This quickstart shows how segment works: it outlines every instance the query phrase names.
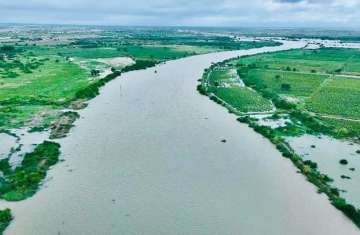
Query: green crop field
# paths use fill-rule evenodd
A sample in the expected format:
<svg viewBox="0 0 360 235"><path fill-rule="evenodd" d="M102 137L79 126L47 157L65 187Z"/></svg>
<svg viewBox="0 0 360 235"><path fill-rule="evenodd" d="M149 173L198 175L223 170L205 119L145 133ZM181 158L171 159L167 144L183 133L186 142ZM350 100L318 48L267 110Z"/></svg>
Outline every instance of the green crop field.
<svg viewBox="0 0 360 235"><path fill-rule="evenodd" d="M298 72L286 71L278 70L256 69L252 69L242 78L250 84L254 83L258 86L263 87L267 90L274 93L287 95L294 96L309 96L320 86L323 81L329 77L328 75L309 74Z"/></svg>
<svg viewBox="0 0 360 235"><path fill-rule="evenodd" d="M258 112L271 111L272 107L271 103L256 92L249 89L245 87L232 87L228 88L217 88L214 92L215 95L241 112L247 113L248 112Z"/></svg>
<svg viewBox="0 0 360 235"><path fill-rule="evenodd" d="M313 112L332 115L335 115L349 118L360 119L360 79L354 78L355 79L349 78L337 77L336 79L332 79L327 82L310 97L307 102L306 107Z"/></svg>
<svg viewBox="0 0 360 235"><path fill-rule="evenodd" d="M331 133L337 137L353 137L358 135L360 119L360 76L359 72L360 58L360 51L355 49L321 48L322 49L310 50L301 49L279 52L262 54L244 57L211 67L205 74L202 82L204 91L213 94L240 112L256 112L272 110L271 100L280 112L289 112L294 122L303 123L304 127L298 126L303 132L322 132L327 134ZM253 90L242 87L241 79L247 87L253 88ZM230 71L237 69L238 76ZM316 114L316 118L308 117Z"/></svg>
<svg viewBox="0 0 360 235"><path fill-rule="evenodd" d="M261 95L254 91L246 87L244 87L238 77L234 68L228 67L217 66L204 75L206 83L208 87L208 92L211 93L221 100L225 102L240 112L246 113L251 112L264 112L272 110L272 105L270 101L265 99Z"/></svg>
<svg viewBox="0 0 360 235"><path fill-rule="evenodd" d="M336 129L336 133L340 130L347 133L351 136L356 136L358 128L358 120L360 120L360 51L355 49L325 48L313 50L306 50L302 49L256 55L242 58L232 63L236 65L239 74L247 86L250 86L267 97L274 100L276 97L280 97L288 102L296 104L297 109L305 111L309 111L316 114L324 124ZM286 105L280 104L281 108L288 108L293 106ZM279 103L279 98L276 99L278 105ZM344 137L344 133L338 135Z"/></svg>

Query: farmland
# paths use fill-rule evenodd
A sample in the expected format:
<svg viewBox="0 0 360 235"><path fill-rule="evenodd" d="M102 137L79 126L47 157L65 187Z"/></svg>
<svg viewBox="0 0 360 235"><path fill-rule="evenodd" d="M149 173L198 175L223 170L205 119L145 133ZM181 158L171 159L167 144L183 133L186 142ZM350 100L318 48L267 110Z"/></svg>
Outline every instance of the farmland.
<svg viewBox="0 0 360 235"><path fill-rule="evenodd" d="M271 111L272 107L271 101L270 102L254 91L244 86L242 82L236 74L236 70L226 67L222 67L218 68L215 68L209 71L203 76L207 79L204 82L206 88L206 92L212 93L212 97L220 102L224 102L230 105L238 111L247 113L248 112L262 112Z"/></svg>
<svg viewBox="0 0 360 235"><path fill-rule="evenodd" d="M346 49L324 48L316 50L298 50L268 54L259 55L242 59L237 63L239 75L247 85L253 88L271 99L277 96L291 104L296 104L297 109L314 114L322 124L329 127L335 137L339 129L339 124L333 126L334 120L344 119L348 121L344 131L353 134L351 125L357 126L356 122L360 118L359 99L360 76L359 72L360 58L360 51L353 49ZM356 135L348 134L348 137L356 137Z"/></svg>
<svg viewBox="0 0 360 235"><path fill-rule="evenodd" d="M257 132L269 139L284 156L292 161L310 182L317 186L320 193L325 193L332 204L350 218L360 228L360 214L358 196L355 186L359 181L358 172L348 177L349 171L356 171L355 167L338 170L338 159L342 157L341 162L348 164L350 160L354 166L359 163L354 158L354 150L347 150L338 155L324 157L325 150L332 147L320 141L323 137L342 139L336 144L344 149L348 146L358 146L360 130L360 51L355 49L321 48L313 50L300 49L281 52L260 54L231 60L213 65L205 72L198 89L203 94L208 95L211 99L224 106L231 112L239 115L239 121L247 124ZM317 144L322 146L314 155L310 154L312 148L317 148ZM316 140L309 146L305 144L314 135ZM260 111L271 111L264 115L255 115ZM343 180L353 180L354 185L346 184ZM270 109L271 102L275 107L274 111ZM227 72L237 70L237 75Z"/></svg>

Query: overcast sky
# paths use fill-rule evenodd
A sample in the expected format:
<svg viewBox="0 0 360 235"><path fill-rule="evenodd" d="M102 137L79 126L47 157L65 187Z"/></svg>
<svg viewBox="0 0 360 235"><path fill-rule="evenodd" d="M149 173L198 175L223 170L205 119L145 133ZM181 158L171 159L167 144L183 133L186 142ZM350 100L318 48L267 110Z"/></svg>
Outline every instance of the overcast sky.
<svg viewBox="0 0 360 235"><path fill-rule="evenodd" d="M41 23L88 24L115 25L145 25L194 26L291 26L299 27L308 26L316 27L320 26L341 28L345 27L360 28L360 0L0 0L0 23Z"/></svg>

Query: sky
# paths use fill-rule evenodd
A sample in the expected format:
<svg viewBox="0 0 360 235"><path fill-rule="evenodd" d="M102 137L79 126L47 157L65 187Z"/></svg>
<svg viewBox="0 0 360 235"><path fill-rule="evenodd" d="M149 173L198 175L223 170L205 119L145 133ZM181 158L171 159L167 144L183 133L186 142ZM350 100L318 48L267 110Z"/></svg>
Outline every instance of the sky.
<svg viewBox="0 0 360 235"><path fill-rule="evenodd" d="M343 28L353 28L360 29L360 0L0 0L0 23L29 23L62 24L109 25L115 25L164 26L223 26L244 27L248 26L281 27L320 27Z"/></svg>

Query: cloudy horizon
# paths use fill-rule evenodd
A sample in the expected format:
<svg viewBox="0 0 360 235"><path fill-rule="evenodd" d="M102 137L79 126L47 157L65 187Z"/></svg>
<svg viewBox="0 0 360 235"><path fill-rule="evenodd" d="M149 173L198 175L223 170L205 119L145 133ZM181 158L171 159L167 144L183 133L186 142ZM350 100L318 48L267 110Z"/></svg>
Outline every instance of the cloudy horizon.
<svg viewBox="0 0 360 235"><path fill-rule="evenodd" d="M360 1L356 0L254 0L250 1L236 0L225 0L221 2L213 0L199 0L195 2L186 0L154 0L150 3L146 0L141 0L130 2L111 0L100 1L90 0L55 0L50 2L45 0L2 0L0 4L0 23L74 24L99 25L115 25L128 26L132 25L147 26L219 26L242 27L250 26L265 27L318 27L341 28L359 28L360 24L359 14L360 10Z"/></svg>

